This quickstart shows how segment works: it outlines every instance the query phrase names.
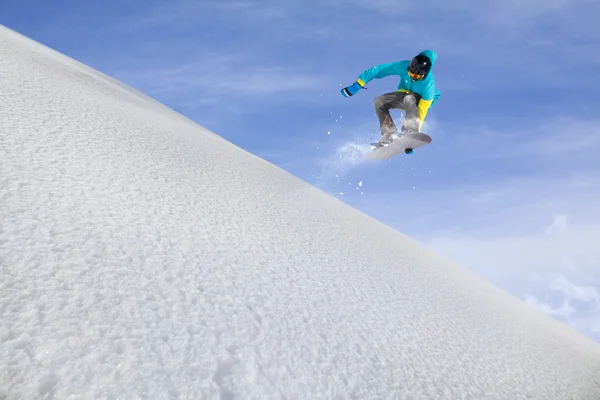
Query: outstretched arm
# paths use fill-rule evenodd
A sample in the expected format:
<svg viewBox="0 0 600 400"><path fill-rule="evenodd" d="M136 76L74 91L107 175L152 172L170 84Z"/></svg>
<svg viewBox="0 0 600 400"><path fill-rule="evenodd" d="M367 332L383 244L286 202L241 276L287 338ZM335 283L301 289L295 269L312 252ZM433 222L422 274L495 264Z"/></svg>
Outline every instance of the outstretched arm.
<svg viewBox="0 0 600 400"><path fill-rule="evenodd" d="M361 80L365 84L374 79L380 79L392 75L396 75L401 76L406 70L408 66L407 61L399 61L401 62L396 62L381 64L375 66L362 72L359 77L359 83Z"/></svg>
<svg viewBox="0 0 600 400"><path fill-rule="evenodd" d="M362 72L355 83L342 89L341 92L346 98L352 96L360 90L364 88L366 84L373 79L379 79L387 76L394 75L402 76L402 75L406 70L408 66L408 61L402 61L398 62L394 62L377 65Z"/></svg>

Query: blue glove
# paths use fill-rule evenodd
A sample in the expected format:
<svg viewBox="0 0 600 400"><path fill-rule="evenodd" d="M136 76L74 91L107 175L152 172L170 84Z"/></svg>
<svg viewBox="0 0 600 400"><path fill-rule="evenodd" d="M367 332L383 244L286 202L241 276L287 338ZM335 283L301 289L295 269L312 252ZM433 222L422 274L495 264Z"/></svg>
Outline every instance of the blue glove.
<svg viewBox="0 0 600 400"><path fill-rule="evenodd" d="M346 97L350 97L356 93L360 90L364 88L365 82L360 79L358 79L353 85L346 87L341 90L342 95Z"/></svg>

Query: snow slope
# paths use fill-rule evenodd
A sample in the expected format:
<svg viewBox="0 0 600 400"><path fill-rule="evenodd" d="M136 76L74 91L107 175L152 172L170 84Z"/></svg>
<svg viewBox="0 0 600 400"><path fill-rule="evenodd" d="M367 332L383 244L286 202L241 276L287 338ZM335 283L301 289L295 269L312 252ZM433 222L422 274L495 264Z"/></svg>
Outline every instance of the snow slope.
<svg viewBox="0 0 600 400"><path fill-rule="evenodd" d="M421 245L223 139L130 88L7 29L0 26L0 315L0 399L385 399L600 399L600 346L460 268L441 259Z"/></svg>

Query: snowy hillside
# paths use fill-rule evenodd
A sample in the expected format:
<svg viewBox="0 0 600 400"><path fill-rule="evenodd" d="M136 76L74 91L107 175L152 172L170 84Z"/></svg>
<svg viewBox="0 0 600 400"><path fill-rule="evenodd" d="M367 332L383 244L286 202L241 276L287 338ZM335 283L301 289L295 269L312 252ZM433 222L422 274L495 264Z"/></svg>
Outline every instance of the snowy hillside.
<svg viewBox="0 0 600 400"><path fill-rule="evenodd" d="M600 399L600 346L460 268L437 257L426 248L112 79L0 26L0 399L331 399Z"/></svg>

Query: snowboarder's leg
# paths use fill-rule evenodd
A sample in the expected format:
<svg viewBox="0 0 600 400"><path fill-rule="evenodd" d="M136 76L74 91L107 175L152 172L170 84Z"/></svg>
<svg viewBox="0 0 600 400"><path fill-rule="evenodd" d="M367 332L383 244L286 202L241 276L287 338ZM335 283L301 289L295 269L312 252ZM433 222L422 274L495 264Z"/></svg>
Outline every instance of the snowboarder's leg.
<svg viewBox="0 0 600 400"><path fill-rule="evenodd" d="M397 91L388 93L376 97L374 101L376 113L378 117L382 135L381 142L386 142L390 140L393 134L397 132L396 126L391 117L389 109L398 109L405 110L406 114L405 120L402 127L402 132L409 131L417 132L419 127L418 124L418 109L417 107L420 96L417 94L406 92Z"/></svg>
<svg viewBox="0 0 600 400"><path fill-rule="evenodd" d="M397 129L389 111L391 109L399 109L403 108L404 97L408 93L397 91L377 96L374 100L375 111L379 120L382 137L381 141L390 141L392 134L396 133Z"/></svg>
<svg viewBox="0 0 600 400"><path fill-rule="evenodd" d="M418 103L420 99L420 95L412 93L404 97L403 106L404 111L405 109L405 117L401 131L404 133L413 132L419 132L419 124Z"/></svg>

